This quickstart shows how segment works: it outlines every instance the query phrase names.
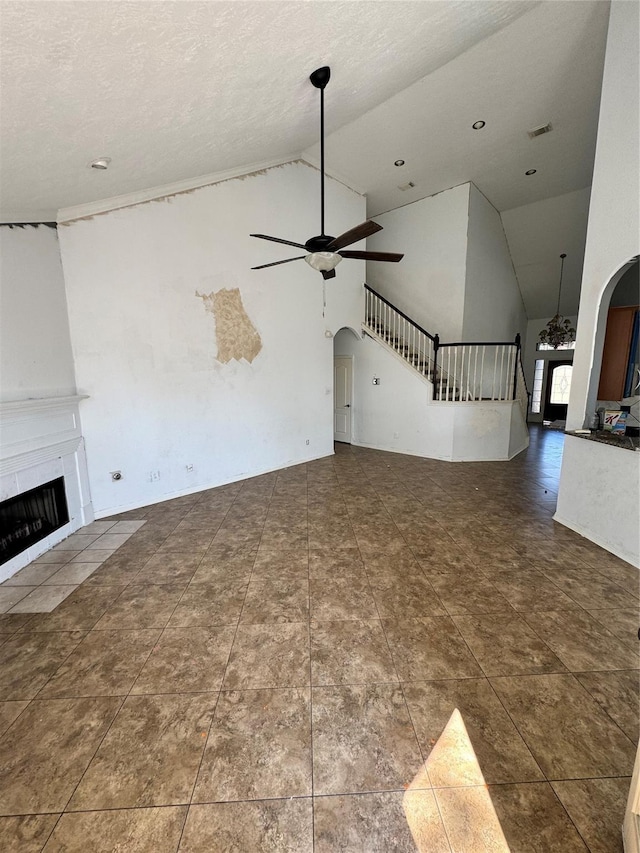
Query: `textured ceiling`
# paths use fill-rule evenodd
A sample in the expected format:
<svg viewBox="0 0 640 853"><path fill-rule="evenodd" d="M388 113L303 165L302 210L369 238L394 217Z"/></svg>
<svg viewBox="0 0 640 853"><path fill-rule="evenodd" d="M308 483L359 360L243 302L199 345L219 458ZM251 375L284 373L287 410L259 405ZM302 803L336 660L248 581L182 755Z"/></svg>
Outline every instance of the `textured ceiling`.
<svg viewBox="0 0 640 853"><path fill-rule="evenodd" d="M274 158L297 154L317 139L317 94L308 83L308 74L323 63L332 65L331 110L326 128L330 131L346 124L449 61L537 5L527 0L502 0L394 2L158 2L28 2L1 3L2 126L0 172L3 221L55 218L56 209ZM110 170L102 173L87 169L87 162L104 155L113 158Z"/></svg>
<svg viewBox="0 0 640 853"><path fill-rule="evenodd" d="M517 247L511 246L529 316L549 316L555 309L557 244L583 246L587 212L584 205L573 205L571 218L542 221L549 209L562 210L564 203L537 204L589 186L591 180L609 3L602 0L474 0L241 2L94 0L90 2L0 2L0 114L0 222L54 220L57 210L275 159L317 157L318 99L307 74L324 63L333 67L327 95L327 169L367 196L370 215L472 180L499 210L519 209L511 218ZM567 313L577 309L582 256L567 268ZM530 141L526 130L550 121L553 133ZM113 158L106 173L87 168L90 161L100 156ZM488 122L482 131L473 131L469 125L478 118ZM396 185L414 180L416 188L402 193ZM397 157L407 161L401 169L392 166ZM536 176L524 177L528 168L537 168Z"/></svg>

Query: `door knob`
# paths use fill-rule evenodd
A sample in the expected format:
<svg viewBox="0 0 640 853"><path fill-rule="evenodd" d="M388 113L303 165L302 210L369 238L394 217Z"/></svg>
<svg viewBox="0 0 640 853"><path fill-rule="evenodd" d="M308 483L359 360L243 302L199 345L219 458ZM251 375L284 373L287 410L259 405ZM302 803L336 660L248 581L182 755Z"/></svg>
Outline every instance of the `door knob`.
<svg viewBox="0 0 640 853"><path fill-rule="evenodd" d="M344 408L345 407L346 408L350 408L350 404L345 404Z"/></svg>

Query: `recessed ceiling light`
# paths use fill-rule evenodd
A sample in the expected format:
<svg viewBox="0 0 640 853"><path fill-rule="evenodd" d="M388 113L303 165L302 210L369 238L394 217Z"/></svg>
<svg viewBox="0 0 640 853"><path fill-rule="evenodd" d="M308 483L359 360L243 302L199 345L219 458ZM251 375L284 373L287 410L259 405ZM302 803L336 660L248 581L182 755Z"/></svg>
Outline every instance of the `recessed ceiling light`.
<svg viewBox="0 0 640 853"><path fill-rule="evenodd" d="M395 161L394 164L396 167L400 167L404 165L405 163L406 162L402 159L399 159Z"/></svg>
<svg viewBox="0 0 640 853"><path fill-rule="evenodd" d="M525 172L525 175L529 176L534 174L538 171L535 169L530 169Z"/></svg>
<svg viewBox="0 0 640 853"><path fill-rule="evenodd" d="M98 170L107 170L111 162L111 158L107 157L103 157L92 161L89 165L90 168Z"/></svg>
<svg viewBox="0 0 640 853"><path fill-rule="evenodd" d="M486 122L482 120L478 120L472 124L472 128L477 130L485 127Z"/></svg>

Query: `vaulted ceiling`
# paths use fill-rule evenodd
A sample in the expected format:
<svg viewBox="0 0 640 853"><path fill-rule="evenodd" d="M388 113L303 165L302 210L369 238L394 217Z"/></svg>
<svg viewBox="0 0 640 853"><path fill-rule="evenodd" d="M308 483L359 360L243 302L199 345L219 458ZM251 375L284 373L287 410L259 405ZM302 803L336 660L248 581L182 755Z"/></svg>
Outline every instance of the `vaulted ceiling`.
<svg viewBox="0 0 640 853"><path fill-rule="evenodd" d="M317 155L318 121L317 91L308 84L308 73L322 64L332 65L332 79L327 92L327 170L367 195L370 215L472 180L500 211L519 209L590 186L608 14L608 2L561 0L438 0L362 2L241 2L172 2L122 2L118 0L35 2L2 3L0 185L2 222L50 220L63 208L276 158ZM558 241L577 244L576 234L586 227L586 211L580 222L556 222L555 237L540 240L540 288L558 293L545 270ZM530 316L552 313L545 297L527 305ZM110 156L111 166L105 173L87 168L91 160ZM531 140L526 131L551 121L553 132ZM479 118L487 123L481 131L472 131L471 124ZM410 180L417 186L403 193L397 186ZM582 264L576 264L574 292Z"/></svg>

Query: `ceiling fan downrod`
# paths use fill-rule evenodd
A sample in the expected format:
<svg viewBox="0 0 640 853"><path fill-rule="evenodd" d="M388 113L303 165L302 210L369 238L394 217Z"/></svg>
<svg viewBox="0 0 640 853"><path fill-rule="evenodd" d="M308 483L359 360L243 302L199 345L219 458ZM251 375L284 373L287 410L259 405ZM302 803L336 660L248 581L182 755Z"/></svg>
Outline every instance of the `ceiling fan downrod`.
<svg viewBox="0 0 640 853"><path fill-rule="evenodd" d="M336 277L335 266L345 258L373 261L399 262L402 258L402 254L383 252L370 252L363 250L346 250L346 247L365 239L383 228L373 221L368 220L336 237L325 234L325 151L324 128L324 91L332 75L328 65L317 69L310 75L309 79L313 86L320 90L320 145L321 199L321 233L301 243L263 234L254 233L249 236L273 242L292 246L305 250L307 254L255 266L251 269L262 269L304 259L312 268L320 271L325 280Z"/></svg>
<svg viewBox="0 0 640 853"><path fill-rule="evenodd" d="M310 80L313 86L320 90L320 150L321 172L321 236L325 237L325 170L324 137L324 91L330 79L331 72L329 66L324 66L315 70L310 76Z"/></svg>

